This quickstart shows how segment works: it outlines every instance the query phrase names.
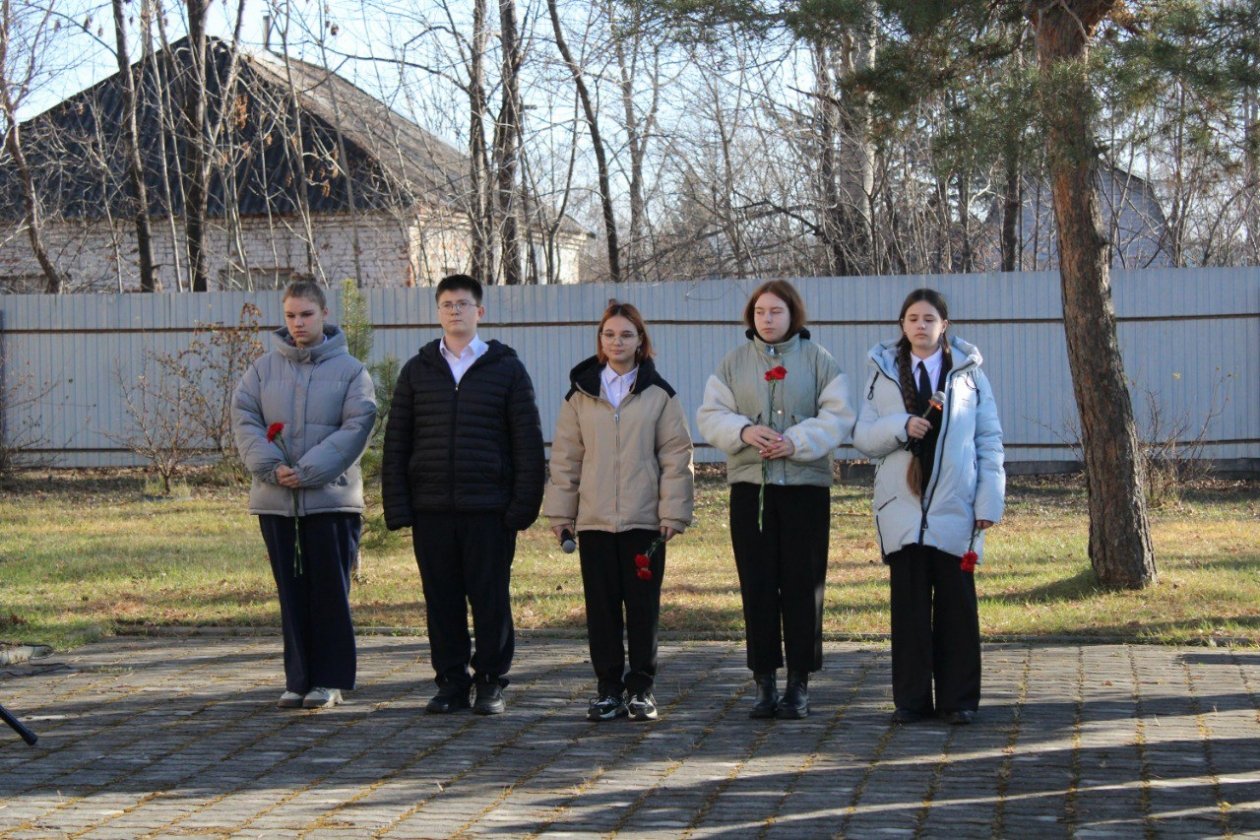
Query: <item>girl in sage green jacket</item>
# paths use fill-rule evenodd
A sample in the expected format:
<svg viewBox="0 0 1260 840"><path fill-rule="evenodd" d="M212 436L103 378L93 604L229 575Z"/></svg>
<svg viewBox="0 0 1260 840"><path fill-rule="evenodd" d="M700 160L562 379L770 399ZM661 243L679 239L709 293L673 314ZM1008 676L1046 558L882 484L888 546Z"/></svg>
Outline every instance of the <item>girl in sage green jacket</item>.
<svg viewBox="0 0 1260 840"><path fill-rule="evenodd" d="M708 381L697 421L704 439L727 454L727 474L731 488L730 531L740 583L746 627L747 660L757 685L757 697L750 717L798 719L808 715L808 675L822 666L822 610L828 550L832 452L850 436L854 420L847 380L832 355L809 339L804 304L793 286L784 281L770 281L755 290L744 309L749 341L727 354ZM781 699L777 692L776 671L787 661L787 690Z"/></svg>

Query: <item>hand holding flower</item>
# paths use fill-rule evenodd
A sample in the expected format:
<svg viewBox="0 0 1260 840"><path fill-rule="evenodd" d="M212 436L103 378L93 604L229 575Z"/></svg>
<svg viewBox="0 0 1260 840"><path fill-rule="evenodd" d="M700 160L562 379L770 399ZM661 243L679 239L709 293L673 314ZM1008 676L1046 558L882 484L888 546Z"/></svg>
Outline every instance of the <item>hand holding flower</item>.
<svg viewBox="0 0 1260 840"><path fill-rule="evenodd" d="M287 465L280 465L276 470L275 477L278 484L290 489L298 489L301 485L299 476L296 470Z"/></svg>
<svg viewBox="0 0 1260 840"><path fill-rule="evenodd" d="M764 530L765 487L769 482L769 472L768 461L786 457L794 451L794 445L789 441L785 441L782 435L771 426L770 431L774 438L768 440L762 437L759 452L762 458L762 478L758 500L758 530ZM772 425L775 413L777 383L786 379L787 369L781 364L766 371L764 375L765 381L769 383L769 397L767 415Z"/></svg>
<svg viewBox="0 0 1260 840"><path fill-rule="evenodd" d="M277 483L291 490L293 499L293 513L295 533L294 560L294 575L302 575L300 526L301 522L298 492L300 488L300 480L296 470L290 465L291 459L283 435L284 423L276 422L269 425L266 432L266 440L278 446L286 462L277 467L275 474Z"/></svg>
<svg viewBox="0 0 1260 840"><path fill-rule="evenodd" d="M634 564L636 568L636 574L639 579L646 582L652 580L653 576L652 570L650 566L652 558L659 549L663 546L667 539L663 532L662 535L651 542L645 552L636 555L634 559Z"/></svg>
<svg viewBox="0 0 1260 840"><path fill-rule="evenodd" d="M990 526L994 523L987 520L976 520L968 547L967 551L962 555L960 563L960 569L965 573L974 573L979 559L978 554L974 549L975 542L981 531Z"/></svg>
<svg viewBox="0 0 1260 840"><path fill-rule="evenodd" d="M762 457L768 460L787 458L795 453L795 447L791 440L786 437L780 436L779 440L762 451Z"/></svg>

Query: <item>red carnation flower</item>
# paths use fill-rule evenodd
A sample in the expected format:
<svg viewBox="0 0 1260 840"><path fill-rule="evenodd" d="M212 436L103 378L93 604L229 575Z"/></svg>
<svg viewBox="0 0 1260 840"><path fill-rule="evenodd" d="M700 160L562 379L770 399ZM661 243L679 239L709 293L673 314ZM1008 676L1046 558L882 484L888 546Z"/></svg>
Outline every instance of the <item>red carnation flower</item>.
<svg viewBox="0 0 1260 840"><path fill-rule="evenodd" d="M962 557L960 564L960 568L963 572L970 573L974 573L978 559L978 554L973 550L968 550Z"/></svg>
<svg viewBox="0 0 1260 840"><path fill-rule="evenodd" d="M644 553L636 554L633 561L636 568L636 574L640 580L649 581L652 579L653 575L650 565L651 559L659 549L663 546L665 541L663 535L653 540Z"/></svg>
<svg viewBox="0 0 1260 840"><path fill-rule="evenodd" d="M779 365L766 371L765 376L765 380L769 382L777 381L781 381L785 379L787 374L787 369L783 366Z"/></svg>
<svg viewBox="0 0 1260 840"><path fill-rule="evenodd" d="M284 423L278 422L269 425L266 434L267 442L274 442L277 437L280 436L284 428Z"/></svg>

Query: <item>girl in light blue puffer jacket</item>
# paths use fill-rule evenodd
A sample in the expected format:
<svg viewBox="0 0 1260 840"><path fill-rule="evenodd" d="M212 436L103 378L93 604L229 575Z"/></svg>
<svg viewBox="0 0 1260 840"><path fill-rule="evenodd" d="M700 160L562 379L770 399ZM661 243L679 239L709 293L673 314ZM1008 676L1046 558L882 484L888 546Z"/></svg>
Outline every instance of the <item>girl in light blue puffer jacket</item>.
<svg viewBox="0 0 1260 840"><path fill-rule="evenodd" d="M853 444L876 463L874 510L881 553L890 568L894 722L907 724L937 712L951 723L970 723L978 706L980 689L980 636L973 570L976 559L983 553L984 531L1002 518L1005 486L1002 433L990 385L980 367L982 359L976 347L948 335L948 310L942 295L930 289L917 289L905 299L898 320L902 336L871 348L862 402Z"/></svg>

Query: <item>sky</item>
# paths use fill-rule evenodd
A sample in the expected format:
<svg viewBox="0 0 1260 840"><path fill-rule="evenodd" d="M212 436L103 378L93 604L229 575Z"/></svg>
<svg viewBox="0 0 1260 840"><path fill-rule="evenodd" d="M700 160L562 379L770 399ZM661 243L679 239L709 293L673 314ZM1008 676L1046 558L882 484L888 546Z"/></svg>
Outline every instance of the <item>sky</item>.
<svg viewBox="0 0 1260 840"><path fill-rule="evenodd" d="M57 0L41 2L30 3L40 14L51 9L48 22L57 29L48 36L45 64L49 72L38 80L19 111L20 119L28 119L117 72L111 4L92 0ZM389 17L388 10L369 16L363 3L346 0L324 0L322 6L337 25L337 34L327 39L335 53L372 54L372 30ZM261 50L264 46L265 20L273 4L264 0L245 0L241 40L246 49ZM378 62L347 60L333 54L329 61L340 74L372 92L381 84L382 70ZM211 0L207 30L211 36L231 40L237 1ZM310 34L296 25L291 28L290 54L319 64L320 56ZM132 17L129 48L133 62L139 58L138 28L133 16L139 13L139 0L127 0L125 8ZM185 24L180 14L168 14L168 37L172 42L185 34ZM322 5L308 0L292 0L295 12L315 19ZM425 0L412 0L406 5L418 9L430 4ZM280 37L273 28L272 49L280 49Z"/></svg>

